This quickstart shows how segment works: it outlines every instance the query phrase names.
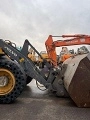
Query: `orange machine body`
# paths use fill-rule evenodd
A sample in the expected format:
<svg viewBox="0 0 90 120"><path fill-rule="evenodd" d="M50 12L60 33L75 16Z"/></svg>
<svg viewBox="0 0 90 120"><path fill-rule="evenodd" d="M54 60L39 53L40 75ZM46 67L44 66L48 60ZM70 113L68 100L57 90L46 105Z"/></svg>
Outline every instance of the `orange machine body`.
<svg viewBox="0 0 90 120"><path fill-rule="evenodd" d="M45 43L47 52L52 64L55 66L57 66L57 60L56 47L67 46L77 45L86 44L90 45L90 36L86 35L69 35L55 36L49 35L49 36ZM53 41L53 37L61 37L65 38L66 37L71 39L62 40L59 40ZM67 55L63 56L63 61L69 57L70 57L70 55Z"/></svg>

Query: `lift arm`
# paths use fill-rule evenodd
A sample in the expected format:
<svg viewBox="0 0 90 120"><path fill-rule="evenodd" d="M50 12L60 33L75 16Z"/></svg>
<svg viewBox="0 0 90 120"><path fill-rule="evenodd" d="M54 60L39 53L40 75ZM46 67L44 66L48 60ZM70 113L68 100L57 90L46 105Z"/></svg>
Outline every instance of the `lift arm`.
<svg viewBox="0 0 90 120"><path fill-rule="evenodd" d="M50 72L50 74L48 78L46 78L45 74L36 67L32 60L30 60L27 56L28 52L28 48L29 46L43 59L42 57L36 49L32 46L28 40L25 40L22 50L20 51L16 49L16 45L9 41L5 41L1 39L0 40L0 47L3 51L5 54L6 55L10 57L12 59L10 60L16 61L22 66L26 74L32 78L36 79L38 82L42 84L47 88L51 85L51 83L53 80L55 76L53 74L54 70L53 72L53 68Z"/></svg>

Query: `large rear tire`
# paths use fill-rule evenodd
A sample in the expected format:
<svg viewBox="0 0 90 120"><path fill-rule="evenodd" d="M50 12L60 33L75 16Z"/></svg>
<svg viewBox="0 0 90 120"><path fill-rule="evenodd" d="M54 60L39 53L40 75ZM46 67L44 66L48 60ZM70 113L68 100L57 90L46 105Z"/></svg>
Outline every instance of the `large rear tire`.
<svg viewBox="0 0 90 120"><path fill-rule="evenodd" d="M0 59L0 103L10 103L14 101L21 93L26 85L25 74L23 70L19 65L12 61L7 59Z"/></svg>

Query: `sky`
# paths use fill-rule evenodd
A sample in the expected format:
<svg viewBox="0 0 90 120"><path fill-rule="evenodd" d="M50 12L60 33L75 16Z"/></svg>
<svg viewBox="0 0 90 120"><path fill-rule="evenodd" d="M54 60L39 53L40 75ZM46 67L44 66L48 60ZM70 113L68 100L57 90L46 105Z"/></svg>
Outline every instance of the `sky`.
<svg viewBox="0 0 90 120"><path fill-rule="evenodd" d="M28 39L33 46L40 52L45 50L45 42L49 35L54 35L73 34L86 34L90 35L90 13L89 15L90 9L90 0L0 0L0 38L5 39L3 40L8 39L14 42L19 46L22 46L24 42L25 39ZM77 48L74 46L70 48ZM58 48L58 52L60 49L61 48Z"/></svg>

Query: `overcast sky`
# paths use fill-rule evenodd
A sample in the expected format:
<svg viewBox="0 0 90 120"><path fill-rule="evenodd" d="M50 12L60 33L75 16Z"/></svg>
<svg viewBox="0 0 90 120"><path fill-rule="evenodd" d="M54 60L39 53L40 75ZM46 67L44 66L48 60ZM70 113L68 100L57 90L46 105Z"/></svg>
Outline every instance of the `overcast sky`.
<svg viewBox="0 0 90 120"><path fill-rule="evenodd" d="M51 33L53 35L72 34L89 34L90 36L90 0L0 0L0 38L5 39L9 39L14 42L18 44L16 45L22 45L25 39L29 39L29 40L39 51L44 50L45 50L45 44L44 46L45 41Z"/></svg>

